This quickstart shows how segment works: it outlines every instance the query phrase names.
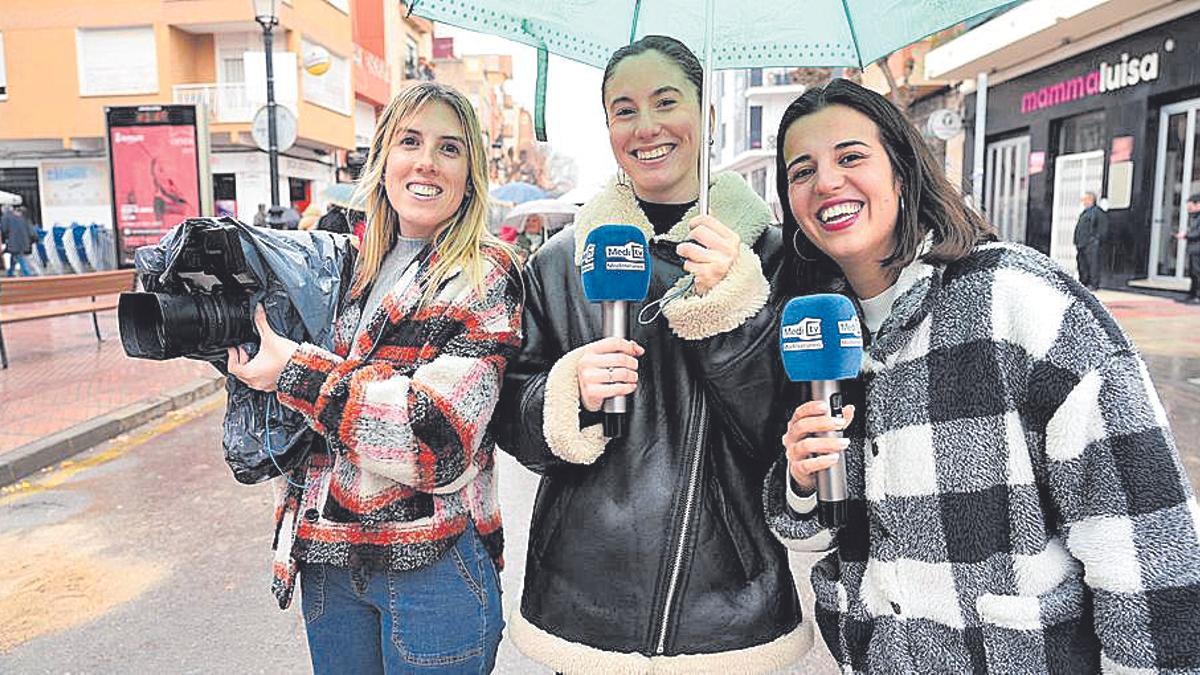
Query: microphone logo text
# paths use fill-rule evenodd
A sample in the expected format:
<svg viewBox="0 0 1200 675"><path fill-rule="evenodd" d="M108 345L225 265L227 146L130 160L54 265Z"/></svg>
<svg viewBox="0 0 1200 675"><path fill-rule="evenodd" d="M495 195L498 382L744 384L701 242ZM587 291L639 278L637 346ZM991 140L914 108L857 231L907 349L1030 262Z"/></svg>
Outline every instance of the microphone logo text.
<svg viewBox="0 0 1200 675"><path fill-rule="evenodd" d="M629 242L623 245L609 245L605 247L605 269L609 271L645 271L645 251L644 246L636 242ZM585 250L585 261L587 255Z"/></svg>
<svg viewBox="0 0 1200 675"><path fill-rule="evenodd" d="M785 342L782 346L783 351L802 351L823 349L823 343L821 333L821 319L811 317L807 317L794 324L785 325L781 329L781 338L790 342Z"/></svg>
<svg viewBox="0 0 1200 675"><path fill-rule="evenodd" d="M588 243L585 248L582 259L581 270L582 273L587 273L594 270L595 244Z"/></svg>

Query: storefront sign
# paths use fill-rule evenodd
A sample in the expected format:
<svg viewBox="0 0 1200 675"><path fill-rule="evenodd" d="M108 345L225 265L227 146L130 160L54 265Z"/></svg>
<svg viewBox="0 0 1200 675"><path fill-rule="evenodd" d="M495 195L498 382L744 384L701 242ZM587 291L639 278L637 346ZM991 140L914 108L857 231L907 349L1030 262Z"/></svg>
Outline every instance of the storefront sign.
<svg viewBox="0 0 1200 675"><path fill-rule="evenodd" d="M1109 163L1113 164L1130 161L1133 155L1133 136L1119 136L1112 139L1111 146L1111 150L1109 154Z"/></svg>
<svg viewBox="0 0 1200 675"><path fill-rule="evenodd" d="M1113 64L1102 62L1097 70L1023 94L1021 100L1021 113L1026 114L1050 107L1087 97L1113 91L1157 79L1159 74L1159 53L1154 51L1132 59L1128 53L1121 54L1121 62Z"/></svg>
<svg viewBox="0 0 1200 675"><path fill-rule="evenodd" d="M1036 151L1034 152L1030 152L1028 158L1028 174L1033 175L1038 174L1044 171L1046 155L1045 151Z"/></svg>

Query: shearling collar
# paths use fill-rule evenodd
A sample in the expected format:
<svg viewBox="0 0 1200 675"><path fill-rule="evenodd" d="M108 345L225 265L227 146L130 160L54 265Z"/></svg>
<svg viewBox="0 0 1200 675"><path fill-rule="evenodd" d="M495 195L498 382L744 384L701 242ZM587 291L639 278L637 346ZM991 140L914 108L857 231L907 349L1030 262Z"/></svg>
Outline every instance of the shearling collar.
<svg viewBox="0 0 1200 675"><path fill-rule="evenodd" d="M740 175L734 172L723 172L714 176L710 182L709 195L710 214L739 235L743 243L751 247L774 219L769 207L753 192ZM614 178L602 191L582 208L575 219L575 262L578 267L582 261L582 254L588 233L597 226L608 223L621 223L634 225L643 231L648 240L655 236L654 229L639 206L631 186L620 184ZM698 215L698 206L693 206L662 238L674 241L681 241L687 238L689 220Z"/></svg>

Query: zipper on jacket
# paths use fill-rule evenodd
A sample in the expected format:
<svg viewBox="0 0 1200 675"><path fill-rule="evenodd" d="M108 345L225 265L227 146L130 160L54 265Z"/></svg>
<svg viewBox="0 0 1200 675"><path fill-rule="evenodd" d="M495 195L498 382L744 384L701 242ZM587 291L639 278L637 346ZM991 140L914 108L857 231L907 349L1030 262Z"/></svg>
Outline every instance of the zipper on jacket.
<svg viewBox="0 0 1200 675"><path fill-rule="evenodd" d="M662 618L655 653L660 654L664 653L670 622L670 614L677 590L684 556L691 527L692 513L695 503L707 424L707 406L702 392L697 394L699 413L696 427L694 449L689 470L682 522L677 546L671 566L667 590L662 611Z"/></svg>

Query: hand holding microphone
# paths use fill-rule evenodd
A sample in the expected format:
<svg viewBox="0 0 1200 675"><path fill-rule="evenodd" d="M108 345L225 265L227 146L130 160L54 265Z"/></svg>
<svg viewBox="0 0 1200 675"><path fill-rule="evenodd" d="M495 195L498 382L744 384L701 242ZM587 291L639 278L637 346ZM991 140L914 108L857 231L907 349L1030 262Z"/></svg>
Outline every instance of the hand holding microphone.
<svg viewBox="0 0 1200 675"><path fill-rule="evenodd" d="M629 340L629 302L644 302L649 287L651 268L645 235L635 225L603 224L590 231L585 242L580 271L583 290L589 302L601 304L603 339L588 346L577 367L581 399L588 410L593 410L597 398L603 397L604 435L609 438L623 437L627 429L628 402L627 395L637 388L637 357L644 353L641 347Z"/></svg>
<svg viewBox="0 0 1200 675"><path fill-rule="evenodd" d="M862 332L855 308L848 298L834 294L818 294L791 299L784 308L780 329L780 351L786 373L791 381L810 381L814 400L795 409L783 439L789 460L789 473L803 489L810 489L815 478L818 500L818 521L826 527L836 527L845 523L847 494L846 471L843 451L849 447L848 440L841 438L841 432L853 418L853 406L844 406L838 381L857 377L861 368L863 353Z"/></svg>

